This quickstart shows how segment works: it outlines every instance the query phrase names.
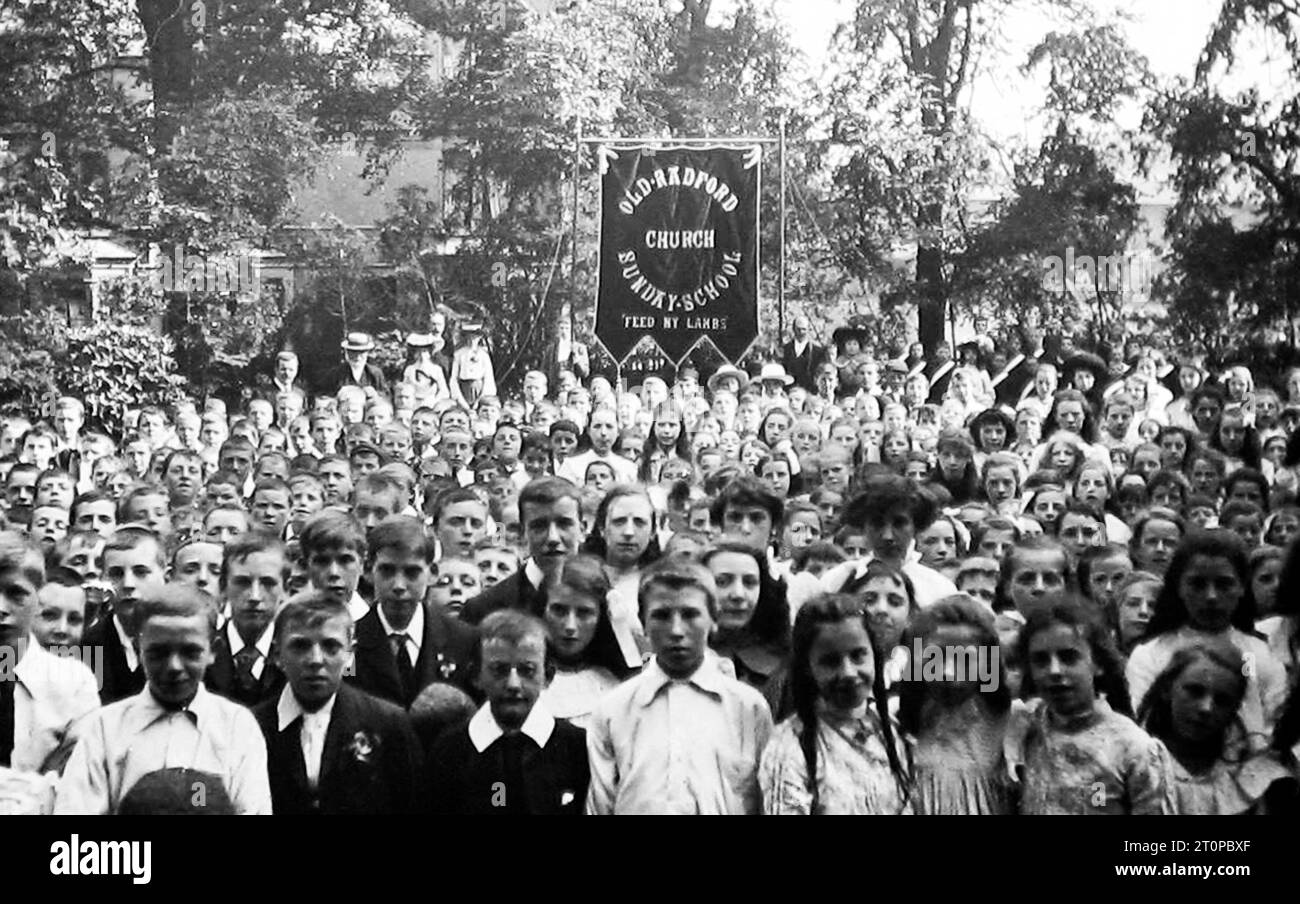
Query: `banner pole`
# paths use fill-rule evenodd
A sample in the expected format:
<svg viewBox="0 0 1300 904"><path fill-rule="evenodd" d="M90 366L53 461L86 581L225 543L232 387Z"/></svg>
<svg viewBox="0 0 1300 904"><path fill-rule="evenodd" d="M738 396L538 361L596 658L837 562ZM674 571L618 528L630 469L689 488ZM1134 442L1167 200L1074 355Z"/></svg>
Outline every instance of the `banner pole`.
<svg viewBox="0 0 1300 904"><path fill-rule="evenodd" d="M780 186L779 209L778 278L778 348L784 343L785 318L786 314L786 258L785 254L786 234L786 114L782 112L779 122L779 176Z"/></svg>

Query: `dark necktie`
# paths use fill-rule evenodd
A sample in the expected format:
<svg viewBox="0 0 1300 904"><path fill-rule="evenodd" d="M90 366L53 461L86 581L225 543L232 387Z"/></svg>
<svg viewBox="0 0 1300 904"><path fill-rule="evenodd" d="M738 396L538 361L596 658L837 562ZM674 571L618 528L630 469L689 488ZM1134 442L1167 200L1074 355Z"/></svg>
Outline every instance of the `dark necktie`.
<svg viewBox="0 0 1300 904"><path fill-rule="evenodd" d="M12 675L0 676L0 766L7 767L11 766L11 758L15 740L15 697L16 677Z"/></svg>
<svg viewBox="0 0 1300 904"><path fill-rule="evenodd" d="M245 645L234 657L237 686L242 694L249 694L255 692L259 683L253 673L253 668L261 655L257 648L252 645Z"/></svg>
<svg viewBox="0 0 1300 904"><path fill-rule="evenodd" d="M394 645L394 650L398 673L402 687L403 701L410 702L415 697L415 670L410 655L407 641L408 635L403 632L394 632L389 636Z"/></svg>
<svg viewBox="0 0 1300 904"><path fill-rule="evenodd" d="M507 796L505 810L509 815L527 815L529 811L525 788L525 781L522 765L522 759L525 744L530 743L526 736L521 733L515 733L501 737L500 742L502 746L504 781Z"/></svg>

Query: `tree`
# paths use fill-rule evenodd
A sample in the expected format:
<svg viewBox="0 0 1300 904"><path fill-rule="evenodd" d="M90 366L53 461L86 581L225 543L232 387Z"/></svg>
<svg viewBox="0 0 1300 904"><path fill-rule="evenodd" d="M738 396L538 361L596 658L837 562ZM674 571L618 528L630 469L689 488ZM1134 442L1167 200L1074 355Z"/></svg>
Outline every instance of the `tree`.
<svg viewBox="0 0 1300 904"><path fill-rule="evenodd" d="M1000 24L1010 11L1030 5L1004 0L859 0L852 20L836 31L830 54L839 61L838 72L824 98L826 138L819 156L833 172L836 232L842 237L840 264L858 276L884 276L907 301L916 305L919 338L929 351L944 339L950 290L949 258L960 245L965 199L990 166L963 99L976 59L995 45ZM897 260L915 247L913 279L906 285L897 272ZM1070 0L1047 0L1042 4L1074 12Z"/></svg>
<svg viewBox="0 0 1300 904"><path fill-rule="evenodd" d="M1122 320L1124 305L1147 288L1138 284L1149 274L1149 261L1130 253L1139 213L1136 188L1117 173L1122 168L1132 171L1136 136L1115 124L1123 103L1140 101L1154 82L1144 59L1133 51L1114 24L1067 33L1049 33L1029 53L1024 70L1048 69L1045 103L1051 130L1037 149L1022 154L1016 163L1009 198L995 205L990 220L971 229L963 249L953 257L953 302L972 314L998 314L1003 322L1026 323L1033 312L1046 321L1072 319L1081 311L1091 312L1095 338L1103 338Z"/></svg>
<svg viewBox="0 0 1300 904"><path fill-rule="evenodd" d="M1233 0L1225 3L1190 82L1181 81L1160 94L1149 107L1146 126L1167 142L1174 165L1173 180L1178 199L1168 215L1167 228L1173 238L1168 269L1157 284L1157 293L1169 308L1169 325L1175 338L1220 360L1235 351L1244 357L1283 337L1296 347L1295 317L1300 276L1300 68L1300 9L1286 0ZM1227 75L1242 65L1237 50L1243 34L1253 31L1278 37L1289 52L1285 80L1273 97L1254 89L1229 94L1221 86Z"/></svg>

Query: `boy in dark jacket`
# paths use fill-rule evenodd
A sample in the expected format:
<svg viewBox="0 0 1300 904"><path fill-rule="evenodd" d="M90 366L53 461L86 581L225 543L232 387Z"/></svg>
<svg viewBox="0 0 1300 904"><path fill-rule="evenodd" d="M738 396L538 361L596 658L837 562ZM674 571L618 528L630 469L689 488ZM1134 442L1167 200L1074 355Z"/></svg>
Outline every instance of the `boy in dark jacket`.
<svg viewBox="0 0 1300 904"><path fill-rule="evenodd" d="M487 701L468 722L440 737L430 755L431 795L435 814L576 815L583 811L589 778L585 732L563 720L556 720L537 699L555 670L547 655L547 630L541 621L530 615L513 610L499 610L483 620L474 673Z"/></svg>

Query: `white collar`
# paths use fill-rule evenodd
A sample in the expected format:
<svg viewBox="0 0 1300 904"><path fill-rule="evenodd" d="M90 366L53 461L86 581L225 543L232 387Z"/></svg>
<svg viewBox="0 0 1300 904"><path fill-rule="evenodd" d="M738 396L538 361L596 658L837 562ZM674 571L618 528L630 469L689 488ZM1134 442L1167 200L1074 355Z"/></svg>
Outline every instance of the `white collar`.
<svg viewBox="0 0 1300 904"><path fill-rule="evenodd" d="M119 637L127 664L130 671L134 672L139 669L139 659L132 639L123 627L116 613L111 616L111 622Z"/></svg>
<svg viewBox="0 0 1300 904"><path fill-rule="evenodd" d="M290 685L286 684L283 688L277 704L277 723L279 731L283 731L299 717L303 718L304 722L322 717L327 724L337 699L337 693L331 696L323 706L314 712L310 712L304 709L294 694Z"/></svg>
<svg viewBox="0 0 1300 904"><path fill-rule="evenodd" d="M485 703L471 719L468 726L469 737L477 752L483 753L497 740L505 734L493 715L489 704ZM540 699L533 706L521 728L521 733L529 737L541 748L545 746L554 731L555 720Z"/></svg>
<svg viewBox="0 0 1300 904"><path fill-rule="evenodd" d="M534 559L530 557L525 564L524 569L524 577L531 585L536 590L541 590L545 585L545 575L536 563Z"/></svg>
<svg viewBox="0 0 1300 904"><path fill-rule="evenodd" d="M354 623L358 621L370 611L370 605L355 589L347 605L349 612L352 616Z"/></svg>
<svg viewBox="0 0 1300 904"><path fill-rule="evenodd" d="M721 658L715 652L706 649L704 660L698 669L685 679L674 679L663 671L656 658L650 659L646 664L639 679L641 683L634 694L634 701L642 706L649 706L662 689L675 683L694 685L701 690L719 697L723 692L726 677L719 668Z"/></svg>
<svg viewBox="0 0 1300 904"><path fill-rule="evenodd" d="M231 618L226 624L226 632L232 656L248 646L242 639ZM273 636L273 625L268 625L264 630L261 636L252 644L258 651L264 659L268 660Z"/></svg>
<svg viewBox="0 0 1300 904"><path fill-rule="evenodd" d="M414 644L418 654L424 634L425 620L423 603L416 605L413 614L409 623L400 633L404 633ZM377 614L386 637L390 637L395 633L399 633L388 621L380 604L376 603L374 608Z"/></svg>

